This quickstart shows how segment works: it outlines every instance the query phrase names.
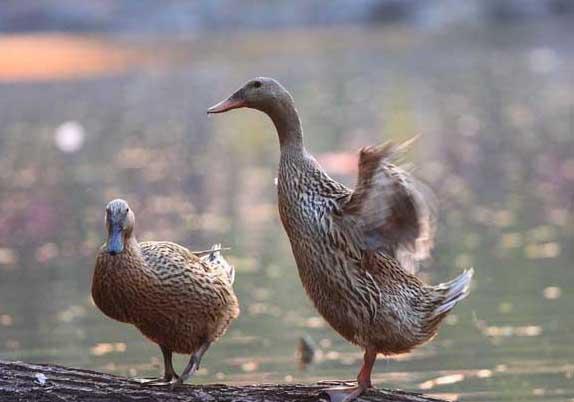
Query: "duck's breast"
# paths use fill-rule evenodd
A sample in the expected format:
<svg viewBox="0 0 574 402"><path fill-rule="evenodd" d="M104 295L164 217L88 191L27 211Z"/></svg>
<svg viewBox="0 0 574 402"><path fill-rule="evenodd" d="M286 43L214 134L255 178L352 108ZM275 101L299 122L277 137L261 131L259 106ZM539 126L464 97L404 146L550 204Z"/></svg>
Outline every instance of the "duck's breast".
<svg viewBox="0 0 574 402"><path fill-rule="evenodd" d="M125 272L118 259L114 259L103 250L98 253L92 283L92 298L97 307L107 316L117 321L129 323L133 323L132 311L130 307L133 303L132 297L133 293L127 289L126 283Z"/></svg>

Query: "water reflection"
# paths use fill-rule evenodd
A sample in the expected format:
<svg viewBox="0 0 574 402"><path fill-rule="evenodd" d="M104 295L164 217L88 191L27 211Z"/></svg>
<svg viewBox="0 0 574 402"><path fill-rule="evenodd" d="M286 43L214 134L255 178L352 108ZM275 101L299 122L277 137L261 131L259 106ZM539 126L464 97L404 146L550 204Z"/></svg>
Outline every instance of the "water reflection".
<svg viewBox="0 0 574 402"><path fill-rule="evenodd" d="M107 200L120 196L128 200L140 217L137 229L139 240L166 239L204 249L216 239L229 247L243 314L205 358L196 382L305 382L353 377L362 353L339 338L317 315L302 291L287 240L276 213L274 180L278 149L271 124L256 112L231 114L224 121L206 119L205 108L238 83L256 74L276 75L295 95L307 135L307 144L336 178L351 185L354 181L355 157L350 150L389 138L400 141L421 133L421 140L408 157L440 196L441 215L435 256L421 274L436 283L473 264L477 271L475 288L468 300L456 309L433 342L404 357L379 361L374 383L468 400L561 400L574 397L571 332L574 328L567 289L574 285L569 269L572 260L574 167L571 119L574 101L571 89L572 53L561 41L568 27L507 26L485 31L460 29L434 36L423 36L414 30L342 29L237 35L233 43L220 38L167 44L172 62L159 68L140 67L89 73L90 78L55 76L42 82L1 84L0 122L0 358L50 362L132 375L156 375L160 365L155 348L133 329L107 319L95 309L88 295L95 250L104 238L102 209ZM302 372L295 351L301 336L312 336L322 354Z"/></svg>

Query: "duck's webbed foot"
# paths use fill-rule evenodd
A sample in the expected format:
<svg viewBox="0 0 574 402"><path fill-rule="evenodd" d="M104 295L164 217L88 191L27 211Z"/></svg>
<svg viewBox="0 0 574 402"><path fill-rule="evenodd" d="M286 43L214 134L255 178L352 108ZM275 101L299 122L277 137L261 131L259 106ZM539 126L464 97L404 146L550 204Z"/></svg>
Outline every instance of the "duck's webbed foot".
<svg viewBox="0 0 574 402"><path fill-rule="evenodd" d="M169 377L151 378L132 378L131 381L133 381L143 385L156 386L166 386L174 384L177 381L178 377L177 375L173 377Z"/></svg>
<svg viewBox="0 0 574 402"><path fill-rule="evenodd" d="M162 346L160 346L162 351L164 362L164 376L160 378L135 378L131 380L144 385L157 386L166 386L173 385L179 378L173 367L172 360L172 351Z"/></svg>
<svg viewBox="0 0 574 402"><path fill-rule="evenodd" d="M322 391L328 395L331 402L348 402L353 401L366 391L370 387L365 384L360 384L354 387L348 387L344 386L336 387L329 388Z"/></svg>
<svg viewBox="0 0 574 402"><path fill-rule="evenodd" d="M170 385L172 390L181 385L194 374L199 367L202 357L209 347L211 342L207 341L196 351L192 354L188 364L184 370L179 378Z"/></svg>
<svg viewBox="0 0 574 402"><path fill-rule="evenodd" d="M329 397L331 402L349 402L353 401L361 395L372 386L371 383L371 372L376 358L377 352L367 349L364 355L364 363L357 378L358 385L352 387L344 386L334 387L323 390Z"/></svg>

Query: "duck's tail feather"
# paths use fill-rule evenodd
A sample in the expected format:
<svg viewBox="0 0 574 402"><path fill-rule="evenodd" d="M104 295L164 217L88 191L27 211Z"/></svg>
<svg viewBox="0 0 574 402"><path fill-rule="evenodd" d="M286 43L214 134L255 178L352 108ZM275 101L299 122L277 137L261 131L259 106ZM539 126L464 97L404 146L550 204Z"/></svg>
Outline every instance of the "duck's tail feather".
<svg viewBox="0 0 574 402"><path fill-rule="evenodd" d="M228 247L222 247L221 244L216 244L212 246L212 248L205 250L200 250L192 251L193 254L199 257L203 257L209 254L215 253L213 252L216 251L224 251L232 249ZM219 247L220 248L215 248L215 247Z"/></svg>
<svg viewBox="0 0 574 402"><path fill-rule="evenodd" d="M234 283L235 275L235 271L234 266L228 263L221 253L224 248L222 248L221 244L214 244L209 251L206 252L202 259L212 266L218 266L226 272L229 279L232 285Z"/></svg>
<svg viewBox="0 0 574 402"><path fill-rule="evenodd" d="M434 289L438 297L437 299L438 305L432 312L430 318L431 321L441 318L453 308L456 304L458 302L468 296L469 292L470 284L474 274L474 269L472 268L466 270L452 281L446 282L434 287Z"/></svg>

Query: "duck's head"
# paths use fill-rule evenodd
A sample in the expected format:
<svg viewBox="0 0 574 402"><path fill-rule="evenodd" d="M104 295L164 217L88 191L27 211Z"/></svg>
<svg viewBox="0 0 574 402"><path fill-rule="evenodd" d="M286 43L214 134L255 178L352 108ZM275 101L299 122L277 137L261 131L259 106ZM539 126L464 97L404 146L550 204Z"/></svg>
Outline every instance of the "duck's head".
<svg viewBox="0 0 574 402"><path fill-rule="evenodd" d="M121 199L115 199L107 204L105 217L107 233L106 249L109 254L113 256L122 252L124 248L125 240L132 235L135 222L135 217L127 202Z"/></svg>
<svg viewBox="0 0 574 402"><path fill-rule="evenodd" d="M293 100L288 91L278 82L272 78L258 77L247 82L239 89L226 99L207 109L208 114L222 113L234 109L246 107L259 110L268 113L278 106L285 104L292 104Z"/></svg>

